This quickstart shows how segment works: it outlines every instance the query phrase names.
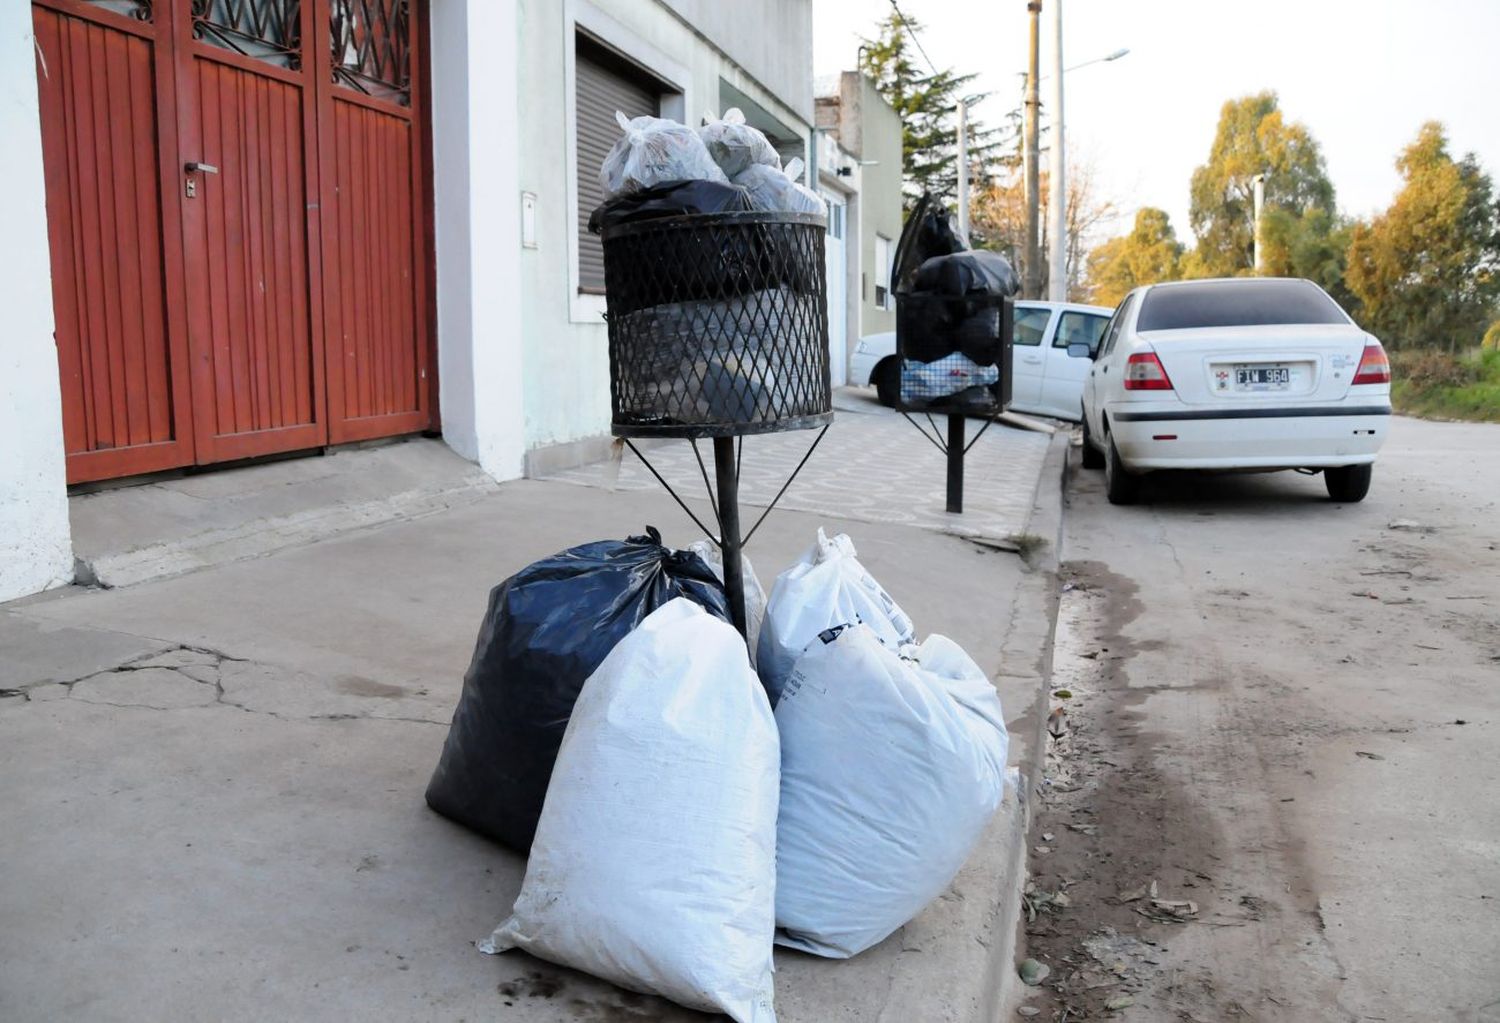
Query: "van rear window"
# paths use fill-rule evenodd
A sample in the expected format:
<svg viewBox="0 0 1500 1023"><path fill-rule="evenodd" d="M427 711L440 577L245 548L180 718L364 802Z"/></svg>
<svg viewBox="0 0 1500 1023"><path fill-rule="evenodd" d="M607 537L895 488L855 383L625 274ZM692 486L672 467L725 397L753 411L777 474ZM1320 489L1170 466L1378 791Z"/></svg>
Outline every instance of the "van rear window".
<svg viewBox="0 0 1500 1023"><path fill-rule="evenodd" d="M1233 326L1333 324L1347 324L1349 320L1337 304L1315 285L1305 281L1247 279L1227 282L1194 282L1155 288L1147 293L1136 324L1136 331L1168 330Z"/></svg>

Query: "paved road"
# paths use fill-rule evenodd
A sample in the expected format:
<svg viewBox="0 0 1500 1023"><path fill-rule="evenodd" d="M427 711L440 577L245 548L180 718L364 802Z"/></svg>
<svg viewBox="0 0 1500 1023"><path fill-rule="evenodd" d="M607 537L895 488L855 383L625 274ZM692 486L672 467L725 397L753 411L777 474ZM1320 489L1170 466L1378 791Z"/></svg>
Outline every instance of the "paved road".
<svg viewBox="0 0 1500 1023"><path fill-rule="evenodd" d="M1036 918L1029 926L1029 951L1053 968L1046 988L1031 999L1044 1019L1101 1018L1112 999L1126 1020L1500 1020L1500 427L1397 420L1366 502L1342 507L1327 501L1321 479L1290 475L1161 479L1138 508L1108 506L1099 473L1073 468L1064 553L1070 580L1060 616L1056 686L1070 691L1063 739L1055 741L1031 852Z"/></svg>

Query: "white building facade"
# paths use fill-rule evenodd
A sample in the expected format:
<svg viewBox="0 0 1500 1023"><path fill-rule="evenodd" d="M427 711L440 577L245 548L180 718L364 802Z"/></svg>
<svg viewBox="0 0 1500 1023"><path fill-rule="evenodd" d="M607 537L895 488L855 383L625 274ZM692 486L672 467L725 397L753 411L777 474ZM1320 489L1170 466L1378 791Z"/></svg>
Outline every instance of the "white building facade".
<svg viewBox="0 0 1500 1023"><path fill-rule="evenodd" d="M609 441L609 380L598 242L581 228L598 196L597 167L615 108L696 121L735 104L788 155L814 163L810 0L375 0L268 0L248 5L182 0L38 0L0 5L0 121L11 146L0 172L7 198L7 230L0 240L0 294L9 319L0 352L0 601L71 581L67 486L426 430L500 480L601 458ZM818 177L826 194L849 207L857 193L836 152L825 152ZM859 245L839 251L842 284L859 278ZM842 318L844 351L858 314Z"/></svg>

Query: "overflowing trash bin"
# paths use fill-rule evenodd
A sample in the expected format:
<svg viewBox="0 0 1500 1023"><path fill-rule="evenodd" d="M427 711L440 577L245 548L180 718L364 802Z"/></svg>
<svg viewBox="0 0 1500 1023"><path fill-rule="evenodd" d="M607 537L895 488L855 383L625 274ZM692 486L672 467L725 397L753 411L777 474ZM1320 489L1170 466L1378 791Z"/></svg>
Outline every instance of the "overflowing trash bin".
<svg viewBox="0 0 1500 1023"><path fill-rule="evenodd" d="M785 172L765 138L732 110L696 130L657 118L620 119L624 133L600 171L609 199L590 219L605 243L613 432L621 437L713 438L719 536L676 551L657 533L575 546L525 568L493 589L446 744L426 792L432 809L530 856L520 894L480 949L491 954L516 949L743 1023L774 1023L773 943L839 959L859 954L907 922L950 884L1003 798L1007 739L998 696L981 669L952 641L934 634L921 643L913 620L859 560L850 537L823 533L776 581L768 598L740 553L736 436L828 424L831 415L820 199ZM927 365L956 357L994 369L997 321L1008 338L1005 267L959 246L913 277L950 317ZM951 228L934 217L923 223L925 244L956 246Z"/></svg>

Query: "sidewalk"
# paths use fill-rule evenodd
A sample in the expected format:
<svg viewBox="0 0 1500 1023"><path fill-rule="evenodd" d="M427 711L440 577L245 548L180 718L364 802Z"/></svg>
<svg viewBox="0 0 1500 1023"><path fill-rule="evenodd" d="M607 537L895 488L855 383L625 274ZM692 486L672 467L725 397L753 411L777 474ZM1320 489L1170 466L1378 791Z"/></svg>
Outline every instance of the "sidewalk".
<svg viewBox="0 0 1500 1023"><path fill-rule="evenodd" d="M534 1021L704 1018L515 953L485 958L472 945L506 913L521 883L523 860L429 812L421 795L441 747L490 586L529 562L566 546L658 526L670 544L697 538L685 515L659 490L521 480L416 519L363 528L304 546L109 591L72 589L0 607L0 821L0 856L7 867L0 902L0 1019L16 1020L512 1019ZM908 424L876 411L842 414L806 471L824 479L831 441L883 454L884 478L844 478L863 494L891 494L890 518L877 502L842 506L837 492L794 486L748 549L765 585L808 544L818 525L851 533L865 563L912 615L920 631L951 634L997 679L1013 733L1013 760L1027 775L1036 759L1055 586L1045 550L1039 568L894 513L903 497L890 469L924 474L940 501L943 459ZM983 846L946 896L878 948L843 963L778 950L777 1009L784 1023L842 1020L989 1020L1010 965L1023 852L1014 795ZM1062 440L994 426L971 452L969 507L990 528L1055 536ZM1008 482L1009 510L986 505L981 479L1029 460L1029 477Z"/></svg>

